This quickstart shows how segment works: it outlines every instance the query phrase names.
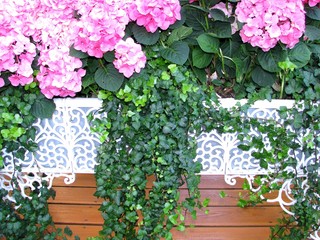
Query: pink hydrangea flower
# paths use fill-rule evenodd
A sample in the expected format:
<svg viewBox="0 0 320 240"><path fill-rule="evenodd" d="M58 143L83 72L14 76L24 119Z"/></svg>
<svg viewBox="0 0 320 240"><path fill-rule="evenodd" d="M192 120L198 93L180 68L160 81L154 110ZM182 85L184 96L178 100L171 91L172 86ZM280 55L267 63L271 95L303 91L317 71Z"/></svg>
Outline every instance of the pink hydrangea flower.
<svg viewBox="0 0 320 240"><path fill-rule="evenodd" d="M14 86L18 86L20 85L22 86L32 83L34 79L33 78L32 76L28 77L23 76L19 74L13 74L15 75L11 75L9 78L10 83Z"/></svg>
<svg viewBox="0 0 320 240"><path fill-rule="evenodd" d="M240 35L243 41L249 43L253 46L259 47L264 51L268 51L276 45L279 41L287 45L288 48L293 48L298 43L300 38L305 30L305 14L302 2L294 0L241 0L237 5L235 12L238 20L244 23L243 27L240 31Z"/></svg>
<svg viewBox="0 0 320 240"><path fill-rule="evenodd" d="M319 4L320 4L320 0L303 0L304 5L305 4L309 4L310 7L313 7Z"/></svg>
<svg viewBox="0 0 320 240"><path fill-rule="evenodd" d="M139 73L141 69L145 67L146 59L146 57L142 50L140 45L134 42L132 38L127 38L126 41L121 40L117 44L115 48L115 59L113 62L114 66L118 69L120 73L123 73L125 77L129 78L135 72Z"/></svg>
<svg viewBox="0 0 320 240"><path fill-rule="evenodd" d="M128 10L129 15L131 20L135 21L140 26L144 26L148 32L155 32L158 27L165 31L171 24L173 24L176 20L180 20L181 18L180 12L181 8L179 0L168 0L164 1L150 0L138 0L133 2L131 6Z"/></svg>
<svg viewBox="0 0 320 240"><path fill-rule="evenodd" d="M5 84L5 83L4 79L0 77L0 88L4 86Z"/></svg>
<svg viewBox="0 0 320 240"><path fill-rule="evenodd" d="M110 1L82 0L77 4L78 13L81 17L77 24L78 35L75 39L74 48L86 52L93 57L101 58L105 52L114 50L115 45L125 36L125 28L129 21L130 20L126 10L129 4L122 1Z"/></svg>

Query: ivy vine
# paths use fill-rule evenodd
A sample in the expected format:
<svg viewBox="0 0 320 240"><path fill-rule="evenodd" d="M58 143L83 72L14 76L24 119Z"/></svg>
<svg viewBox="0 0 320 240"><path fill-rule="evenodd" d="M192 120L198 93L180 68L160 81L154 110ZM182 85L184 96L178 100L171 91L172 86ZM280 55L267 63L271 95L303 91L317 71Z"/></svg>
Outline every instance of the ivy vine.
<svg viewBox="0 0 320 240"><path fill-rule="evenodd" d="M38 118L50 117L55 109L55 106L53 102L44 98L40 93L35 83L21 87L5 87L1 88L0 109L0 148L2 149L0 157L0 169L4 167L7 161L6 156L10 153L13 160L14 170L10 183L14 188L11 192L4 189L0 189L0 239L13 240L20 239L29 240L40 239L51 240L59 238L64 239L72 235L72 231L68 228L63 229L55 228L54 223L48 209L48 199L54 197L55 193L52 189L48 189L46 182L43 182L41 186L35 186L34 190L30 189L20 189L15 173L23 171L17 160L24 161L28 153L32 153L36 151L38 146L35 140L36 132L34 124ZM24 197L26 192L29 197Z"/></svg>
<svg viewBox="0 0 320 240"><path fill-rule="evenodd" d="M201 164L194 161L197 146L196 137L204 131L210 131L214 125L209 119L214 116L215 108L208 108L216 97L213 91L200 84L190 71L184 67L169 63L161 57L156 56L150 57L147 66L142 73L134 77L121 89L116 93L104 91L99 94L104 101L102 112L107 113L105 117L95 119L91 118L94 131L99 133L103 142L98 150L96 174L97 189L95 196L105 199L100 208L104 220L103 229L100 233L103 239L149 239L172 238L170 230L176 226L178 230L185 230L186 211L195 219L197 208L207 207L208 199L201 202L198 186L200 179ZM189 197L180 200L179 188L185 183L189 191ZM150 191L145 190L149 176L154 178Z"/></svg>

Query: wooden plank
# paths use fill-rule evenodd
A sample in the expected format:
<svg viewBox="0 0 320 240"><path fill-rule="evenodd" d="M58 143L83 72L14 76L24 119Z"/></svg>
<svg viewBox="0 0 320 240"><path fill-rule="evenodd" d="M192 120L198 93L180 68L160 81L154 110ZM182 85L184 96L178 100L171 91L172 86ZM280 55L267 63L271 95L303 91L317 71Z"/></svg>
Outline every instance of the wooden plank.
<svg viewBox="0 0 320 240"><path fill-rule="evenodd" d="M186 215L186 224L191 224L197 226L207 227L220 226L220 227L225 226L252 226L273 226L278 223L276 220L282 216L282 210L278 207L252 207L248 208L230 207L208 207L209 213L205 214L204 210L199 210L197 213L197 219L193 220L190 215Z"/></svg>
<svg viewBox="0 0 320 240"><path fill-rule="evenodd" d="M178 231L174 229L171 231L173 235L173 240L248 240L267 239L270 233L270 229L267 227L216 227L212 228L204 227L199 227L195 228L188 228L183 232ZM78 235L82 239L86 239L87 237L91 237L98 236L101 229L102 231L102 227L93 225L92 226L74 225L67 225L73 231L74 235ZM66 225L57 224L56 227L59 227L63 229Z"/></svg>
<svg viewBox="0 0 320 240"><path fill-rule="evenodd" d="M180 232L176 230L172 230L173 238L175 240L258 240L267 239L270 233L269 227L215 227L211 228L205 227L197 227L195 228L187 228L184 232Z"/></svg>
<svg viewBox="0 0 320 240"><path fill-rule="evenodd" d="M55 178L53 181L53 186L60 186L79 187L96 187L96 183L94 174L76 174L75 177L75 182L71 184L66 185L64 182L64 178L63 177Z"/></svg>
<svg viewBox="0 0 320 240"><path fill-rule="evenodd" d="M225 182L223 176L211 175L202 175L201 177L201 181L199 185L199 188L204 189L238 189L242 188L242 183L243 185L244 180L238 177L235 185L230 185ZM72 187L95 187L96 183L94 174L76 174L76 178L75 182L67 186ZM64 178L60 177L61 178L55 178L53 182L53 186L66 186L64 182ZM150 188L154 179L153 177L148 177L149 181L147 187L149 187ZM185 188L184 184L181 188Z"/></svg>
<svg viewBox="0 0 320 240"><path fill-rule="evenodd" d="M193 220L190 215L186 215L186 223L204 227L225 226L274 226L277 222L277 218L281 217L282 210L277 207L263 207L255 208L257 207L243 209L236 207L208 207L209 213L205 214L203 210L198 210L197 220ZM76 224L95 225L102 224L103 220L99 211L98 212L99 205L82 205L50 204L49 209L55 223L64 224Z"/></svg>
<svg viewBox="0 0 320 240"><path fill-rule="evenodd" d="M95 188L72 187L63 186L65 187L53 187L56 192L56 196L54 200L49 200L50 203L63 204L63 203L68 204L83 204L100 205L103 200L93 196L96 190ZM236 206L239 198L239 193L246 197L247 191L235 189L229 189L223 190L228 197L222 198L219 195L222 190L210 189L201 189L201 200L208 198L210 199L209 206ZM181 199L188 197L188 191L184 189L180 190L181 195ZM273 206L278 206L278 203L266 203L263 205ZM275 193L271 195L274 197L277 195ZM258 207L262 206L262 205L258 205Z"/></svg>

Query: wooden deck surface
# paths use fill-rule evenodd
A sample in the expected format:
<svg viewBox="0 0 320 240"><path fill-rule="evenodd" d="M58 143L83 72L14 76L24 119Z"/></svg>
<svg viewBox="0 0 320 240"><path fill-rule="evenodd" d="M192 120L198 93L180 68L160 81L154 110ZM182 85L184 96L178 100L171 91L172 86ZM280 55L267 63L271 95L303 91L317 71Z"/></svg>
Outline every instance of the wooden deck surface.
<svg viewBox="0 0 320 240"><path fill-rule="evenodd" d="M237 198L241 188L243 182L240 178L235 186L227 185L224 181L222 176L203 176L200 185L202 197L211 199L208 207L209 213L207 214L199 210L197 220L192 220L190 216L186 216L186 222L195 226L194 228L187 228L185 232L172 231L175 240L263 240L268 238L270 231L269 227L277 224L277 218L282 217L282 210L277 204L271 203L266 204L256 207L242 209L237 206ZM77 174L75 183L69 185L65 185L62 179L56 179L53 185L56 192L56 198L50 201L50 211L57 226L63 227L67 225L71 228L74 233L84 240L90 236L97 236L103 220L98 210L101 200L93 196L95 189L95 182L94 175L88 174ZM221 190L222 190L229 196L223 199L218 196ZM187 194L186 190L182 186L181 193L182 197Z"/></svg>

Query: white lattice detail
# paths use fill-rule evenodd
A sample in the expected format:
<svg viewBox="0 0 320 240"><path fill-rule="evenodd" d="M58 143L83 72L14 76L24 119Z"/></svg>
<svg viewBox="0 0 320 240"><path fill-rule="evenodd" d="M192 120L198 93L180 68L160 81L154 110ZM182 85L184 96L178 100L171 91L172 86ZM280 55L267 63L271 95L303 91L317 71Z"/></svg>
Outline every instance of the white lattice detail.
<svg viewBox="0 0 320 240"><path fill-rule="evenodd" d="M10 180L14 174L17 178L22 189L30 188L34 190L34 186L40 185L43 180L47 181L51 187L52 182L55 177L65 177L65 183L70 185L75 179L75 174L80 173L94 173L96 149L100 142L98 134L93 134L90 130L90 126L87 118L88 114L97 111L101 106L101 101L97 99L56 99L55 102L57 107L52 119L37 121L35 125L37 129L36 141L39 145L39 150L33 154L29 153L23 162L13 158L12 154L3 152L5 161L5 167L0 172L0 187L8 190L12 190L12 184ZM249 152L243 152L237 147L240 143L236 133L228 133L220 134L215 131L201 134L198 139L198 143L197 156L195 160L201 162L203 168L202 175L222 175L228 184L234 185L237 178L246 178L250 185L256 175L264 175L275 170L273 165L266 169L261 168L258 160L254 159ZM267 119L280 120L277 111L281 106L292 107L295 102L286 100L273 100L272 102L264 101L260 101L254 104L247 113L247 117L253 117L261 119ZM294 204L295 200L290 197L290 181L288 180L283 185L278 195L273 199L268 199L268 201L278 202L287 213L292 214L287 208ZM295 152L300 159L298 171L303 175L302 167L308 165L309 161L314 161L313 155L306 159L301 152ZM228 108L235 106L238 101L231 99L221 99L222 106ZM17 165L22 167L22 172L15 171L13 161ZM259 133L252 129L251 134L258 135ZM313 239L320 239L316 234Z"/></svg>

